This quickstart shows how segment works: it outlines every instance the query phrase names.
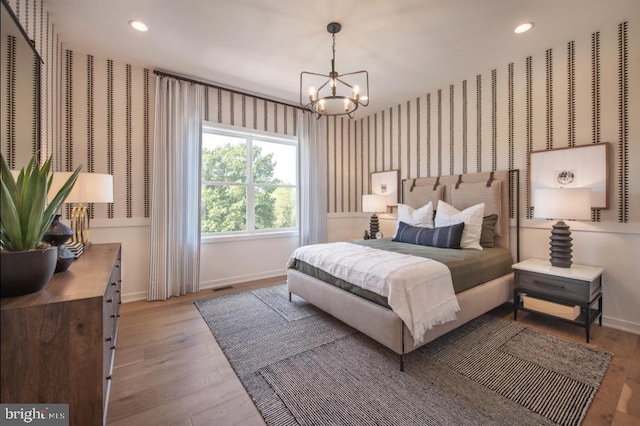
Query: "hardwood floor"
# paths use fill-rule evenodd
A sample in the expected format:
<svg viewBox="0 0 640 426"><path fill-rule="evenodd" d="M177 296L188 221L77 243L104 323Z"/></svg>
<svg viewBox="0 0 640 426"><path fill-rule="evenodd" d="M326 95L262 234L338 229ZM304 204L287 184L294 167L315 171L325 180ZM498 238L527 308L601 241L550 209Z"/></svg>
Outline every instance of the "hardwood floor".
<svg viewBox="0 0 640 426"><path fill-rule="evenodd" d="M264 422L193 303L195 300L220 296L285 281L281 278L272 280L244 284L217 291L210 290L161 302L135 302L122 305L115 363L108 415L108 425L176 425L180 426L211 425L264 425ZM640 336L606 327L594 326L590 346L613 353L614 357L598 393L588 412L583 425L640 425ZM565 339L584 343L584 330L571 324L521 312L518 317L520 322ZM505 305L492 311L494 315L512 320L512 312L509 306Z"/></svg>

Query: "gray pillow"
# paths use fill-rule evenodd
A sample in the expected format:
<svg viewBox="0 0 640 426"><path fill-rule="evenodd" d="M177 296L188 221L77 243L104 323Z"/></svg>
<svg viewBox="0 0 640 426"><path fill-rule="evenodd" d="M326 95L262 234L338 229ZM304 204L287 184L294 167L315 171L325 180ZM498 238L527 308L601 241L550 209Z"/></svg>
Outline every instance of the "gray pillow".
<svg viewBox="0 0 640 426"><path fill-rule="evenodd" d="M492 214L484 217L483 216L483 220L480 238L480 244L482 247L491 248L495 247L494 243L495 231L496 226L498 219L498 214Z"/></svg>
<svg viewBox="0 0 640 426"><path fill-rule="evenodd" d="M403 222L399 222L398 230L392 241L443 248L461 249L460 244L464 227L464 222L455 225L432 228L417 227L409 225Z"/></svg>

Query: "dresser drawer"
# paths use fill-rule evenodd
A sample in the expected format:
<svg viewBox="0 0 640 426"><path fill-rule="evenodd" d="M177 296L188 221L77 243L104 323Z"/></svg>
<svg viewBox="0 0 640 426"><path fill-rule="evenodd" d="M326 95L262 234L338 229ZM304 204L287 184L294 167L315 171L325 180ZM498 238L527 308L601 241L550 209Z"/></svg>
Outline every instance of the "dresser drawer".
<svg viewBox="0 0 640 426"><path fill-rule="evenodd" d="M536 273L525 271L515 270L516 286L523 292L529 291L535 293L541 293L547 295L582 303L590 302L601 291L601 278L600 276L590 282L586 281Z"/></svg>

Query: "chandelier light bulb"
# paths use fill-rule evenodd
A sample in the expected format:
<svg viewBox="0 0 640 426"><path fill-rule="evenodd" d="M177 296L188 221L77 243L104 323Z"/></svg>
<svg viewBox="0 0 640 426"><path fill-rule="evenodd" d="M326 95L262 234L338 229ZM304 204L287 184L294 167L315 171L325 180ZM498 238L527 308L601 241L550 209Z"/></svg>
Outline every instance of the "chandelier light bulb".
<svg viewBox="0 0 640 426"><path fill-rule="evenodd" d="M360 88L358 85L354 85L352 89L353 96L352 97L357 103L360 97Z"/></svg>
<svg viewBox="0 0 640 426"><path fill-rule="evenodd" d="M317 94L315 87L311 86L309 89L309 98L310 102L312 102L316 100Z"/></svg>

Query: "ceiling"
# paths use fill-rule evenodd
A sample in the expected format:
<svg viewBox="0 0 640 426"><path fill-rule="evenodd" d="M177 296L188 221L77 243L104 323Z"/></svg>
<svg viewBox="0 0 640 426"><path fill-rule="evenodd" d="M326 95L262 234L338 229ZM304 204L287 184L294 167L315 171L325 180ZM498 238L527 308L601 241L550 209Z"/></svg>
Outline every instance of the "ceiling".
<svg viewBox="0 0 640 426"><path fill-rule="evenodd" d="M336 70L341 73L368 70L370 78L370 106L359 115L370 114L464 79L601 30L607 30L626 19L640 15L640 0L296 0L43 0L65 48L138 66L167 71L297 104L299 100L300 71L330 72L331 36L326 29L328 23L336 21L342 24L342 31L336 35ZM147 33L136 32L127 24L130 19L141 19L150 27ZM535 27L527 33L513 34L514 27L523 21L535 21Z"/></svg>

